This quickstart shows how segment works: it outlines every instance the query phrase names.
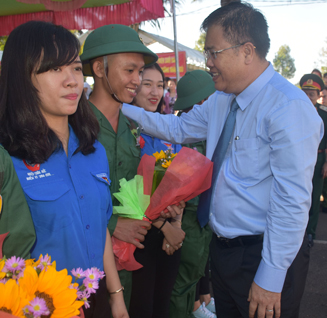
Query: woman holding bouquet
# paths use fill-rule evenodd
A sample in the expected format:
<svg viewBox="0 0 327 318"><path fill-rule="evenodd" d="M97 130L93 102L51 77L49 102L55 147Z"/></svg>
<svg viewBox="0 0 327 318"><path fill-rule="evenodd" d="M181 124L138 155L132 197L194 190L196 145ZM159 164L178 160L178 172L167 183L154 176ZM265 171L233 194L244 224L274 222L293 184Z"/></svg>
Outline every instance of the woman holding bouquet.
<svg viewBox="0 0 327 318"><path fill-rule="evenodd" d="M39 21L31 21L16 28L8 38L3 55L0 88L0 141L11 156L30 209L36 233L36 241L31 250L31 257L37 259L40 254L49 254L56 262L58 271L67 267L68 273L74 268L80 267L84 269L95 267L105 271L106 278L100 281L98 291L91 299L91 307L84 312L86 317L109 317L110 313L106 289L111 293L110 302L113 318L124 318L128 317L121 290L121 286L115 266L107 224L112 212L112 207L109 186L109 168L104 148L96 139L99 128L97 121L87 103L83 90L83 77L81 61L78 55L80 48L78 40L67 30L62 27Z"/></svg>
<svg viewBox="0 0 327 318"><path fill-rule="evenodd" d="M145 247L144 249L136 249L134 254L136 261L143 265L142 268L133 272L132 296L129 310L131 318L168 318L170 297L178 271L182 244L185 234L181 229L181 214L169 222L159 219L153 223L153 227L148 232L143 243ZM145 68L143 74L142 82L133 103L144 108L146 110L154 112L160 110L163 102L164 80L164 75L159 65L156 63L153 65ZM181 149L181 145L175 145L141 133L145 145L141 148L141 157L145 154L151 155L156 152L171 150L172 154L177 152Z"/></svg>

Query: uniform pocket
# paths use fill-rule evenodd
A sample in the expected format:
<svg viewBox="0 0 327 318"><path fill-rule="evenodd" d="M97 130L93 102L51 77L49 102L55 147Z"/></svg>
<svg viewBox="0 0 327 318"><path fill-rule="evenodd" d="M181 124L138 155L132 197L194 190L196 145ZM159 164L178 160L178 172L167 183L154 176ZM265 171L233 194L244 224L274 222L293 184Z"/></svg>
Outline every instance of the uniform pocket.
<svg viewBox="0 0 327 318"><path fill-rule="evenodd" d="M110 190L109 186L111 182L110 181L109 176L105 173L97 173L91 172L91 173L95 179L95 183L98 189L101 209L107 211L111 199L110 194Z"/></svg>
<svg viewBox="0 0 327 318"><path fill-rule="evenodd" d="M259 166L258 162L259 154L259 138L251 138L249 139L241 139L233 141L233 147L232 160L231 170L234 175L246 181L256 180L258 176L259 172Z"/></svg>
<svg viewBox="0 0 327 318"><path fill-rule="evenodd" d="M73 222L73 217L70 208L69 192L70 188L62 181L55 181L44 183L36 184L26 187L23 189L27 198L33 220L35 227L44 231L48 231L52 232L68 226Z"/></svg>

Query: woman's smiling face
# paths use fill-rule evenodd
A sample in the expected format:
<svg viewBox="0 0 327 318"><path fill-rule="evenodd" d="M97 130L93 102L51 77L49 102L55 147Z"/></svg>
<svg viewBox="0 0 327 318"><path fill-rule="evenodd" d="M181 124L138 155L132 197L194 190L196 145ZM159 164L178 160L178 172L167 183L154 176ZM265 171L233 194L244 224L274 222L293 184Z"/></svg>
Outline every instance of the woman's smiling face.
<svg viewBox="0 0 327 318"><path fill-rule="evenodd" d="M143 108L148 111L155 112L161 99L163 95L164 85L164 80L161 74L158 70L152 68L148 68L144 70L141 85L134 100L134 104L138 106Z"/></svg>

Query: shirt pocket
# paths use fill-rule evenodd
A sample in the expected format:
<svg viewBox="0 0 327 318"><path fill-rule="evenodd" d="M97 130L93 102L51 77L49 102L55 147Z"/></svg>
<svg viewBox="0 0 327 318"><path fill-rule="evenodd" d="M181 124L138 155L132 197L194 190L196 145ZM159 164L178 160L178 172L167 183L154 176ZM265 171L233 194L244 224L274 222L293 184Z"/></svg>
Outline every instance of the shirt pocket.
<svg viewBox="0 0 327 318"><path fill-rule="evenodd" d="M106 173L99 173L91 172L94 178L96 186L97 187L100 200L97 202L100 202L100 208L105 211L107 211L110 206L111 208L111 198L109 185L111 184L109 177Z"/></svg>
<svg viewBox="0 0 327 318"><path fill-rule="evenodd" d="M234 175L244 181L252 181L257 180L259 173L259 138L250 138L248 139L241 139L233 141L233 149L231 163L231 170Z"/></svg>
<svg viewBox="0 0 327 318"><path fill-rule="evenodd" d="M70 198L68 194L71 189L62 181L56 181L44 183L36 184L23 188L28 202L35 227L43 232L47 231L52 232L57 231L70 225L74 219L70 209Z"/></svg>

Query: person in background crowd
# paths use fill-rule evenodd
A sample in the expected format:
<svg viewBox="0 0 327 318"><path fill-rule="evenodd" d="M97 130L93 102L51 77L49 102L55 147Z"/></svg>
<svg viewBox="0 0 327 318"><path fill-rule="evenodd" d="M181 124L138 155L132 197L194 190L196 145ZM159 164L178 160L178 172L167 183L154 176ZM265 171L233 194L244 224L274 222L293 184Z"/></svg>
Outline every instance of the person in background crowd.
<svg viewBox="0 0 327 318"><path fill-rule="evenodd" d="M0 245L0 252L7 258L14 256L26 259L30 257L30 251L35 241L36 237L32 218L22 189L11 159L6 150L0 145L0 235L9 232L3 243L2 250Z"/></svg>
<svg viewBox="0 0 327 318"><path fill-rule="evenodd" d="M320 108L327 111L327 108L324 108L327 107L327 88L326 85L320 93L320 96L322 104L321 104ZM323 107L324 105L325 107Z"/></svg>
<svg viewBox="0 0 327 318"><path fill-rule="evenodd" d="M168 91L168 83L170 79L170 77L165 77L164 84L164 92L163 96L165 96Z"/></svg>
<svg viewBox="0 0 327 318"><path fill-rule="evenodd" d="M185 233L181 229L182 219L182 215L179 215L164 224L158 232L155 221L152 228L148 232L143 243L145 247L144 249L137 249L134 254L136 260L144 266L140 269L133 272L133 280L131 301L129 311L131 318L169 318L169 302L174 283L177 275L183 241L185 237ZM144 68L142 81L137 91L137 94L132 103L148 111L155 112L163 102L164 74L159 65L156 63ZM175 145L151 136L141 133L141 137L144 141L144 146L141 147L141 156L146 154L151 156L153 153L163 151L170 149L172 153L176 153L181 149L181 145Z"/></svg>
<svg viewBox="0 0 327 318"><path fill-rule="evenodd" d="M320 143L318 150L318 156L316 164L312 181L313 185L312 196L312 200L311 207L309 213L309 220L307 228L308 239L310 248L314 245L314 240L316 236L316 230L318 222L320 207L320 198L322 191L324 180L327 176L327 158L326 154L327 148L327 108L317 103L318 98L319 100L320 93L324 87L324 84L322 80L318 75L314 74L306 74L301 78L300 83L301 88L306 94L309 98L323 121L324 125L324 135Z"/></svg>
<svg viewBox="0 0 327 318"><path fill-rule="evenodd" d="M165 107L164 110L164 114L172 114L174 111L174 105L177 98L176 84L176 80L174 79L170 79L168 82L168 91L164 96Z"/></svg>
<svg viewBox="0 0 327 318"><path fill-rule="evenodd" d="M181 117L150 113L125 103L122 108L123 113L139 123L146 133L176 143L184 143L207 140L207 157L214 161L212 188L201 195L197 214L202 227L209 221L213 232L210 248L212 283L217 314L221 317L254 317L263 318L298 317L309 263L309 249L305 233L311 201L312 179L319 144L323 134L322 121L305 94L277 73L266 59L270 43L267 23L263 15L251 5L246 3L232 2L211 13L203 22L202 29L206 31L205 51L207 62L217 91L200 107L196 107Z"/></svg>
<svg viewBox="0 0 327 318"><path fill-rule="evenodd" d="M96 295L92 294L90 300L90 308L84 309L85 317L109 317L111 308L112 316L116 318L128 318L128 314L125 306L120 282L116 268L107 224L112 212L112 206L109 185L109 168L104 147L96 140L99 127L97 121L89 107L83 93L83 81L82 64L78 55L80 48L77 38L63 27L40 21L30 21L19 26L11 32L6 43L2 60L0 96L0 141L11 156L31 213L36 233L36 241L31 250L31 257L37 259L41 255L49 254L56 263L57 270L79 268L86 269L94 267L105 271L106 277L101 280ZM110 295L110 308L108 300L108 291Z"/></svg>
<svg viewBox="0 0 327 318"><path fill-rule="evenodd" d="M208 261L209 251L209 244L212 236L212 232L208 224L202 228L197 220L196 212L199 200L199 196L187 202L184 212L182 228L186 234L183 246L178 275L174 287L170 303L170 318L182 318L192 316L197 318L208 317L214 318L215 308L213 298L211 298L209 284L209 265ZM202 70L194 70L185 74L180 80L177 85L177 91L178 97L175 104L174 109L179 110L181 114L189 112L193 107L202 107L203 102L207 100L209 96L215 92L215 87L211 76L206 72ZM206 140L182 145L198 151L205 156L206 150Z"/></svg>
<svg viewBox="0 0 327 318"><path fill-rule="evenodd" d="M322 73L317 69L313 69L311 73L312 74L314 74L320 77L321 79L322 77Z"/></svg>
<svg viewBox="0 0 327 318"><path fill-rule="evenodd" d="M323 78L324 84L326 88L327 86L327 73L324 73Z"/></svg>
<svg viewBox="0 0 327 318"><path fill-rule="evenodd" d="M110 167L111 193L119 192L119 180L124 178L128 181L136 175L140 159L140 145L137 139L139 128L136 123L126 118L121 111L121 106L123 102L131 103L135 97L137 89L141 82L144 66L151 65L157 60L157 56L142 43L136 31L124 25L112 24L95 29L86 39L82 56L84 76L94 76L94 85L93 92L89 99L89 103L100 125L98 139L105 148ZM138 248L143 249L144 238L151 226L147 221L125 218L114 215L110 219L108 227L111 234L122 241L134 244ZM122 284L125 288L124 293L125 302L128 309L132 287L132 273L122 269L119 273ZM175 206L167 208L174 215L181 214L181 209ZM118 199L112 197L113 205L119 205ZM164 222L158 221L159 226ZM161 215L166 218L165 213Z"/></svg>
<svg viewBox="0 0 327 318"><path fill-rule="evenodd" d="M87 100L88 98L89 100L89 97L92 92L92 90L90 84L89 84L86 82L84 82L84 92Z"/></svg>

